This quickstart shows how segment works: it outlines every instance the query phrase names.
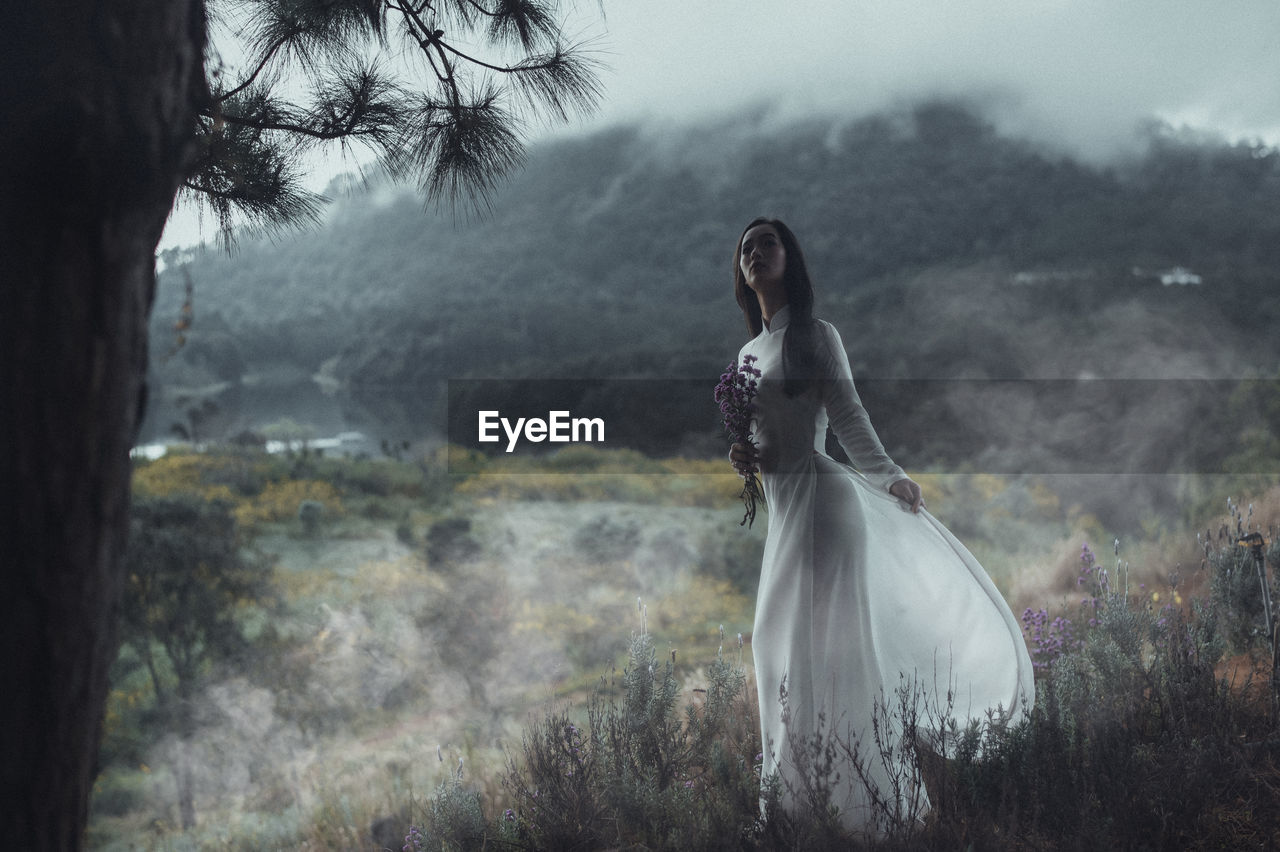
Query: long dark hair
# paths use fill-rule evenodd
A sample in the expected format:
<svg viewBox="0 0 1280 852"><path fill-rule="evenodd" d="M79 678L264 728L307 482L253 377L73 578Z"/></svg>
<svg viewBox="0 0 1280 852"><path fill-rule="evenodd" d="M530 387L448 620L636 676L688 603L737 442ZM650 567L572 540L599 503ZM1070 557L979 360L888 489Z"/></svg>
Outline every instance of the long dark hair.
<svg viewBox="0 0 1280 852"><path fill-rule="evenodd" d="M784 391L790 397L805 391L815 374L815 324L813 318L814 291L802 251L793 232L780 220L758 216L743 229L734 252L734 291L736 300L743 312L751 337L759 335L763 328L763 320L757 295L748 287L741 269L741 249L746 233L756 226L767 224L773 226L777 232L785 251L786 263L783 279L790 316L783 340L783 353Z"/></svg>

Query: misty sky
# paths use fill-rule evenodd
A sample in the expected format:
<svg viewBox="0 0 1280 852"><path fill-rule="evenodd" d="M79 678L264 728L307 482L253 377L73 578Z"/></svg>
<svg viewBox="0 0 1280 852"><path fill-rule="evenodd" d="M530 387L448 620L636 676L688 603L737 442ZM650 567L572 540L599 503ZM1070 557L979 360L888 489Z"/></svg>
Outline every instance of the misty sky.
<svg viewBox="0 0 1280 852"><path fill-rule="evenodd" d="M992 105L1001 124L1053 140L1088 156L1131 141L1136 124L1146 116L1222 130L1229 136L1259 136L1280 142L1280 4L1270 0L849 0L648 1L606 5L608 32L614 50L604 119L665 111L683 117L756 103L798 111L865 111L930 94L964 95Z"/></svg>
<svg viewBox="0 0 1280 852"><path fill-rule="evenodd" d="M592 42L609 68L602 76L607 97L598 115L563 132L579 132L623 121L640 121L658 127L752 108L776 122L812 112L856 115L935 94L973 99L1003 131L1028 136L1085 159L1105 158L1132 145L1139 125L1150 117L1231 137L1280 143L1280 4L1274 0L767 0L606 0L603 28L593 0L575 0L570 12L569 32ZM212 238L208 224L202 236L185 215L166 232L161 248ZM320 189L343 163L319 162L313 188Z"/></svg>

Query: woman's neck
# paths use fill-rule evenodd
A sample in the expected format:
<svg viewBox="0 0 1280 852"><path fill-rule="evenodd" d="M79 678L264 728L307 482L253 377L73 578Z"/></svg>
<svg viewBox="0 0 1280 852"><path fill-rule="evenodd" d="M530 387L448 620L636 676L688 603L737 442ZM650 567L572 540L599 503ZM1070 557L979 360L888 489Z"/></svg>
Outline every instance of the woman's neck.
<svg viewBox="0 0 1280 852"><path fill-rule="evenodd" d="M771 319L777 312L787 305L787 300L785 295L774 296L770 295L757 294L761 312L761 317L765 327L768 327Z"/></svg>

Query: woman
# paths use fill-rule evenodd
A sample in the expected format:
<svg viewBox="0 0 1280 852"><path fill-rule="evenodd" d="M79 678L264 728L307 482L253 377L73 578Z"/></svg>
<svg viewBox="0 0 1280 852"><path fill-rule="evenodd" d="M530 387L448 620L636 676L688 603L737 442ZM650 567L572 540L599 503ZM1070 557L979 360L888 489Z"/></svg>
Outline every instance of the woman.
<svg viewBox="0 0 1280 852"><path fill-rule="evenodd" d="M832 325L813 317L813 290L799 245L782 221L757 218L742 233L735 256L735 293L752 335L738 356L754 355L761 373L753 420L753 445L734 444L730 460L741 475L761 474L769 520L752 640L761 717L765 778L778 782L784 806L795 809L827 792L850 830L878 833L894 822L923 814L928 806L909 748L903 753L903 728L938 747L939 717L945 715L959 723L1025 713L1033 698L1032 667L1016 621L985 572L964 547L925 510L921 490L886 453L857 395L841 337ZM857 470L824 454L828 423ZM871 720L880 705L879 747ZM827 765L823 745L832 745L835 765Z"/></svg>

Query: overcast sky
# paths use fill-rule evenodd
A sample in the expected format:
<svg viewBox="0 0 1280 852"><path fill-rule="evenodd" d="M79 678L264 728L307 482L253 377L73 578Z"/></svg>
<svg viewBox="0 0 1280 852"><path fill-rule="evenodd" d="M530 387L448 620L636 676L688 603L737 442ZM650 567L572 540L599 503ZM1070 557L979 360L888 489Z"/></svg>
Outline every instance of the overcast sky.
<svg viewBox="0 0 1280 852"><path fill-rule="evenodd" d="M579 132L623 121L641 121L657 127L752 108L780 121L809 112L855 115L933 95L963 96L979 102L1003 131L1036 138L1077 156L1102 159L1130 146L1142 121L1153 118L1242 139L1280 143L1280 0L606 0L603 28L593 0L575 0L569 30L593 41L609 69L602 75L607 98L597 116L570 129ZM169 229L161 248L200 240L188 216ZM340 163L326 163L317 170L315 188L322 187Z"/></svg>
<svg viewBox="0 0 1280 852"><path fill-rule="evenodd" d="M707 109L763 102L805 110L869 110L899 100L934 94L958 94L992 101L1003 113L996 118L1095 153L1129 141L1137 122L1147 116L1218 129L1232 136L1260 136L1280 141L1280 3L1275 0L797 0L646 0L605 5L614 71L607 76L609 100L603 118L630 117L648 109L695 117Z"/></svg>

